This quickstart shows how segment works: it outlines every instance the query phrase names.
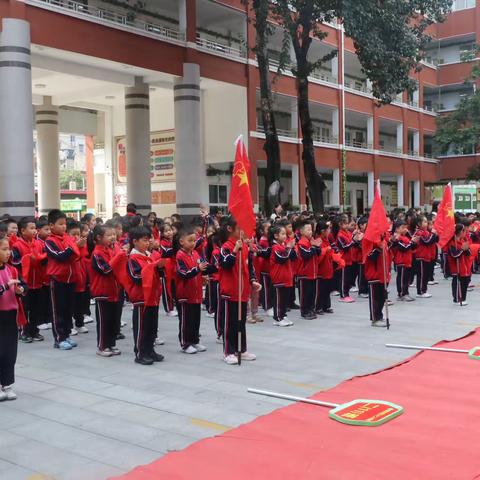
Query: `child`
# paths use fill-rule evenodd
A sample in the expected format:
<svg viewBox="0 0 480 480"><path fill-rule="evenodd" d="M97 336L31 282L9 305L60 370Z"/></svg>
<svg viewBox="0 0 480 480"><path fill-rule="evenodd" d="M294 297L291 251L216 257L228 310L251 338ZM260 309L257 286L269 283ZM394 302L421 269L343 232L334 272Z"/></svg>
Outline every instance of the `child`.
<svg viewBox="0 0 480 480"><path fill-rule="evenodd" d="M10 218L6 221L7 229L7 236L9 240L10 249L13 245L14 245L18 238L17 236L18 232L18 226L15 220Z"/></svg>
<svg viewBox="0 0 480 480"><path fill-rule="evenodd" d="M299 232L301 237L297 243L297 253L299 260L297 274L299 283L300 301L301 314L302 318L309 320L317 318L314 311L315 305L315 293L317 273L317 257L320 252L319 246L322 239L312 240L313 233L312 226L309 222L305 221L299 224Z"/></svg>
<svg viewBox="0 0 480 480"><path fill-rule="evenodd" d="M208 263L202 259L195 248L196 240L196 236L194 228L181 230L177 234L177 240L179 248L176 255L176 278L177 308L179 319L179 339L181 347L183 353L189 354L193 354L206 351L206 347L200 344L199 337L202 297L203 292L202 287L202 275L208 273L209 267Z"/></svg>
<svg viewBox="0 0 480 480"><path fill-rule="evenodd" d="M33 341L43 341L44 337L39 332L38 326L42 323L43 312L42 295L42 284L44 279L42 263L46 262L46 256L43 243L39 241L35 238L37 234L35 219L32 217L23 217L18 224L20 235L12 248L11 255L11 264L17 268L19 275L26 283L28 290L26 294L22 299L27 322L24 326L21 332L20 339L21 343L30 343Z"/></svg>
<svg viewBox="0 0 480 480"><path fill-rule="evenodd" d="M50 298L50 294L49 279L47 273L47 257L40 264L40 273L42 280L42 284L40 296L41 297L40 304L39 320L38 330L47 330L52 327L52 312ZM50 227L46 218L43 218L38 220L36 224L37 232L37 239L42 246L42 251L46 254L46 250L45 241L50 234Z"/></svg>
<svg viewBox="0 0 480 480"><path fill-rule="evenodd" d="M470 282L471 272L471 265L469 261L470 251L470 246L465 235L465 226L460 223L455 225L455 234L451 241L447 244L447 249L449 269L452 276L452 290L453 302L461 306L468 305L466 301L467 289Z"/></svg>
<svg viewBox="0 0 480 480"><path fill-rule="evenodd" d="M397 272L397 277L396 281L397 285L398 301L404 301L411 302L415 300L409 295L409 283L411 276L411 272L413 257L413 250L416 245L407 235L408 227L405 221L398 219L394 226L395 232L393 238L392 250L393 254L393 259Z"/></svg>
<svg viewBox="0 0 480 480"><path fill-rule="evenodd" d="M358 279L358 295L362 298L368 298L368 282L366 281L364 269L363 254L361 246L367 223L367 217L361 217L357 222L357 227L353 234L354 245L352 248L352 257L353 277L352 282L355 286L355 280Z"/></svg>
<svg viewBox="0 0 480 480"><path fill-rule="evenodd" d="M75 289L73 311L73 316L75 323L71 330L71 335L84 334L89 332L85 326L84 317L89 310L89 293L87 290L87 270L89 261L88 238L90 232L87 224L82 224L72 219L68 219L67 224L67 234L74 239L77 244L79 251L79 255L75 260L73 264Z"/></svg>
<svg viewBox="0 0 480 480"><path fill-rule="evenodd" d="M262 287L256 280L252 263L247 251L242 251L240 263L239 251L245 246L240 237L240 229L233 217L229 217L222 226L221 235L224 242L220 251L220 293L222 301L221 310L223 327L222 331L224 343L224 361L230 365L238 364L238 357L234 354L238 353L238 333L241 332L241 360L252 361L256 359L255 355L247 351L246 325L247 303L250 292L250 287L259 291ZM242 288L239 297L239 276ZM239 322L239 303L240 301L241 317Z"/></svg>
<svg viewBox="0 0 480 480"><path fill-rule="evenodd" d="M115 230L110 226L97 224L93 231L93 237L95 245L92 255L91 262L89 270L90 274L90 285L91 293L96 302L95 306L97 325L97 355L104 357L110 357L116 355L120 355L120 351L116 346L116 337L118 332L117 317L118 313L119 287L116 281L110 262L116 254L114 246L116 235Z"/></svg>
<svg viewBox="0 0 480 480"><path fill-rule="evenodd" d="M274 300L273 304L274 316L274 325L284 327L292 326L294 323L286 318L287 308L291 299L291 294L290 290L293 285L293 273L292 262L296 260L295 241L289 241L287 245L287 235L285 227L276 225L270 229L270 243L272 249L270 259L270 274L272 283L274 290Z"/></svg>
<svg viewBox="0 0 480 480"><path fill-rule="evenodd" d="M297 274L298 258L294 259L296 260L291 261L292 265L293 275L293 279L292 286L289 290L290 292L290 298L287 307L287 311L294 310L298 310L300 307L296 303L296 294ZM292 242L296 245L297 240L293 228L292 221L288 219L277 221L276 224L285 227L287 237L286 242L288 243Z"/></svg>
<svg viewBox="0 0 480 480"><path fill-rule="evenodd" d="M436 243L437 239L436 235L433 233L428 231L428 222L425 216L421 215L416 218L417 229L412 240L416 243L416 247L414 251L414 255L416 260L417 292L417 298L429 298L433 295L427 292L429 276L429 270L432 255L430 247L431 245Z"/></svg>
<svg viewBox="0 0 480 480"><path fill-rule="evenodd" d="M12 389L12 385L15 379L14 374L17 353L18 323L24 323L19 321L19 305L16 295L24 295L24 286L20 283L16 269L8 265L10 255L10 251L8 238L4 238L0 240L0 401L9 400L14 400L18 397Z"/></svg>
<svg viewBox="0 0 480 480"><path fill-rule="evenodd" d="M54 339L54 347L63 350L70 350L77 345L70 337L75 293L74 272L74 263L80 256L79 249L73 238L66 234L67 223L65 214L59 210L55 209L48 213L48 221L51 232L45 243L48 258L47 271L50 281L50 289L53 319L52 328Z"/></svg>
<svg viewBox="0 0 480 480"><path fill-rule="evenodd" d="M345 262L345 267L342 271L340 289L340 301L346 303L351 303L355 301L350 295L350 289L353 284L353 270L354 270L352 258L352 249L355 245L352 234L349 230L349 225L348 218L342 217L339 222L339 230L336 239L337 245Z"/></svg>
<svg viewBox="0 0 480 480"><path fill-rule="evenodd" d="M162 290L162 300L165 312L169 316L174 317L179 315L174 305L175 287L175 276L176 264L173 246L173 230L170 224L164 223L160 228L160 245L161 257L167 260L164 270L161 272Z"/></svg>
<svg viewBox="0 0 480 480"><path fill-rule="evenodd" d="M265 222L260 225L257 233L258 239L258 247L256 251L256 254L258 258L258 266L260 273L262 292L260 302L263 308L269 316L273 316L272 299L272 282L270 276L270 264L271 248L269 244L268 235L269 229L271 225L269 222Z"/></svg>

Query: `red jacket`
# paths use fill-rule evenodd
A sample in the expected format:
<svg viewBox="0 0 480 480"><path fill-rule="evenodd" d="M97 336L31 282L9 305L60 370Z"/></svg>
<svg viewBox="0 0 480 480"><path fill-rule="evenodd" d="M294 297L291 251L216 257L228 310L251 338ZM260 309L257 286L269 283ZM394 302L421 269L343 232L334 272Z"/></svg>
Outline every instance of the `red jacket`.
<svg viewBox="0 0 480 480"><path fill-rule="evenodd" d="M202 290L202 272L199 268L199 264L201 260L198 252L194 250L190 253L185 252L184 250L180 249L176 255L176 294L179 302L185 302L191 304L201 304L203 299Z"/></svg>
<svg viewBox="0 0 480 480"><path fill-rule="evenodd" d="M356 244L353 239L353 236L351 232L344 230L339 230L337 237L336 242L339 249L342 253L342 256L345 262L346 266L352 265L352 249Z"/></svg>
<svg viewBox="0 0 480 480"><path fill-rule="evenodd" d="M299 279L304 279L315 280L317 277L317 268L318 256L320 253L320 249L312 244L310 240L304 237L302 237L297 243L297 250L298 262L297 275Z"/></svg>
<svg viewBox="0 0 480 480"><path fill-rule="evenodd" d="M80 255L79 250L73 238L65 234L61 236L52 233L46 240L45 244L48 258L47 269L47 274L49 278L64 283L74 283L74 272L73 265L75 261Z"/></svg>
<svg viewBox="0 0 480 480"><path fill-rule="evenodd" d="M223 298L238 302L240 298L242 302L247 302L250 295L250 282L255 279L255 274L251 263L246 245L243 245L242 254L237 253L233 253L236 243L234 239L228 239L222 246L220 250L220 266L219 273L220 293ZM241 275L242 281L242 287L241 296L239 296L239 275ZM241 257L241 265L240 262L240 255Z"/></svg>
<svg viewBox="0 0 480 480"><path fill-rule="evenodd" d="M293 287L293 277L294 273L293 266L293 262L297 257L296 250L274 242L271 252L270 261L270 277L274 286Z"/></svg>
<svg viewBox="0 0 480 480"><path fill-rule="evenodd" d="M418 229L413 236L421 237L414 251L415 258L419 260L423 260L429 262L433 260L433 252L432 246L436 246L436 242L438 241L438 237L430 231L422 229ZM436 254L436 248L435 251Z"/></svg>
<svg viewBox="0 0 480 480"><path fill-rule="evenodd" d="M258 242L257 256L258 268L260 273L270 273L271 262L270 261L271 253L272 249L266 236L262 236Z"/></svg>
<svg viewBox="0 0 480 480"><path fill-rule="evenodd" d="M454 237L447 245L448 262L449 268L451 273L455 275L459 274L462 277L469 277L471 274L471 266L470 257L471 253L470 249L465 251L461 248L465 240L458 240Z"/></svg>
<svg viewBox="0 0 480 480"><path fill-rule="evenodd" d="M28 242L22 238L18 238L12 248L11 264L16 268L30 290L39 289L44 285L45 281L47 257L45 249L44 242L34 239L30 242Z"/></svg>
<svg viewBox="0 0 480 480"><path fill-rule="evenodd" d="M118 301L119 297L120 286L117 281L110 263L117 253L116 249L114 248L96 245L92 253L91 259L89 263L90 291L92 297L106 300L109 302L114 302Z"/></svg>
<svg viewBox="0 0 480 480"><path fill-rule="evenodd" d="M88 276L89 254L87 245L78 250L80 254L73 264L75 291L78 293L85 292L87 288Z"/></svg>
<svg viewBox="0 0 480 480"><path fill-rule="evenodd" d="M219 272L220 262L220 247L216 246L213 250L211 255L211 259L209 259L209 261L212 267L213 272L210 275L210 280L215 281L219 281L220 276Z"/></svg>
<svg viewBox="0 0 480 480"><path fill-rule="evenodd" d="M377 244L366 258L365 265L365 277L367 281L378 283L389 283L391 276L391 255L387 248L385 252L385 269L384 266L384 262L382 250Z"/></svg>
<svg viewBox="0 0 480 480"><path fill-rule="evenodd" d="M400 236L398 240L394 240L392 246L393 260L396 265L403 266L409 268L412 266L413 256L413 250L415 245L408 236Z"/></svg>
<svg viewBox="0 0 480 480"><path fill-rule="evenodd" d="M322 239L321 252L318 258L317 266L318 266L317 274L317 278L328 280L333 278L336 264L338 268L345 268L345 263L341 254L334 251L330 244L330 241L327 239Z"/></svg>

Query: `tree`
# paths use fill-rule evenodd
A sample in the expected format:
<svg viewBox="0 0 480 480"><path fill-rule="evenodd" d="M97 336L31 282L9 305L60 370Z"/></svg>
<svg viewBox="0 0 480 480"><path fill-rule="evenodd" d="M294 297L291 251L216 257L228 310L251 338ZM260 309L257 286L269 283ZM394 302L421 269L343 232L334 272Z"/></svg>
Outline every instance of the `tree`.
<svg viewBox="0 0 480 480"><path fill-rule="evenodd" d="M293 45L297 65L291 69L297 80L297 102L303 136L302 140L303 148L302 157L308 191L314 211L323 211L323 192L325 184L315 165L313 141L313 128L308 101L309 85L308 78L312 71L334 56L333 52L319 59L310 59L308 55L314 37L321 40L327 35L321 28L321 22L328 22L338 18L343 25L346 35L352 39L363 70L372 83L373 94L380 104L390 103L401 91L415 89L415 82L408 77L412 70L418 71L424 48L429 40L425 29L434 22L442 21L452 4L452 0L275 0L274 12L277 21L283 26Z"/></svg>

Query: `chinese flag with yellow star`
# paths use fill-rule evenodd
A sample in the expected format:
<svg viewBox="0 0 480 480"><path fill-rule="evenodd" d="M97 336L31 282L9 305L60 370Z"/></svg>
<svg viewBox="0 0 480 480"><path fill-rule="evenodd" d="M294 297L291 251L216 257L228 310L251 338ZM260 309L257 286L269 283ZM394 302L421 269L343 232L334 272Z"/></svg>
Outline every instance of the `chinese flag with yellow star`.
<svg viewBox="0 0 480 480"><path fill-rule="evenodd" d="M449 183L445 188L442 199L438 207L437 216L434 223L434 227L439 237L439 245L442 249L451 240L455 233L455 219L453 207L453 197L451 184Z"/></svg>
<svg viewBox="0 0 480 480"><path fill-rule="evenodd" d="M228 205L228 209L235 219L247 238L252 237L255 231L256 221L254 213L249 180L250 168L250 164L245 145L243 141L243 136L239 136L236 142L236 150L232 178L231 188Z"/></svg>

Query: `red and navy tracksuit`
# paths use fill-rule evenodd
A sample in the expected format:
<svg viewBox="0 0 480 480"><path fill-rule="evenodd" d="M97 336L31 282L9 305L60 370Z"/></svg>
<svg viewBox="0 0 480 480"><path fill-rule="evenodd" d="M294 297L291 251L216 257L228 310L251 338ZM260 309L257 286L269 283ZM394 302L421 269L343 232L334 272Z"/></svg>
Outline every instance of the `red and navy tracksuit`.
<svg viewBox="0 0 480 480"><path fill-rule="evenodd" d="M351 249L352 271L351 286L354 286L357 281L358 283L358 294L368 294L368 283L365 277L363 257L363 254L361 246L361 241L354 240L354 244Z"/></svg>
<svg viewBox="0 0 480 480"><path fill-rule="evenodd" d="M33 337L39 334L38 325L42 324L47 315L48 309L48 297L44 297L46 293L44 287L47 258L44 242L34 239L29 242L22 238L18 238L14 244L11 251L11 262L27 285L28 289L26 293L22 298L27 323L22 327L22 335L29 337Z"/></svg>
<svg viewBox="0 0 480 480"><path fill-rule="evenodd" d="M396 280L398 297L403 297L409 295L409 285L411 277L411 271L413 259L413 250L415 247L415 243L411 241L411 238L405 235L400 237L392 242L392 247L393 261L396 267L397 275Z"/></svg>
<svg viewBox="0 0 480 480"><path fill-rule="evenodd" d="M96 303L97 343L98 349L102 351L108 348L113 348L116 344L116 337L118 333L118 307L120 288L114 275L110 262L117 253L115 248L106 246L96 245L92 253L91 259L90 278L90 292Z"/></svg>
<svg viewBox="0 0 480 480"><path fill-rule="evenodd" d="M302 237L297 243L297 253L298 257L297 272L297 276L299 283L299 290L301 315L305 316L313 313L315 306L315 296L317 273L317 258L320 253L320 249L312 244L310 240L304 237Z"/></svg>
<svg viewBox="0 0 480 480"><path fill-rule="evenodd" d="M356 242L353 239L352 233L346 230L341 229L338 233L336 240L337 247L342 254L342 256L345 262L345 267L341 270L340 287L340 296L343 298L350 296L350 289L353 285L353 271L354 269L352 259L352 249L356 246Z"/></svg>
<svg viewBox="0 0 480 480"><path fill-rule="evenodd" d="M241 354L247 351L246 325L247 303L250 296L250 285L252 281L256 280L252 261L245 244L241 253L234 253L236 239L229 239L222 246L220 250L220 263L219 275L221 302L221 315L223 328L222 332L224 343L224 352L225 356L238 353L238 333L241 332ZM241 294L239 297L239 276L241 279ZM241 315L239 320L239 302L240 304Z"/></svg>
<svg viewBox="0 0 480 480"><path fill-rule="evenodd" d="M174 310L175 286L175 275L176 265L174 249L173 250L172 241L162 238L160 242L160 249L161 257L168 260L164 268L161 272L162 292L162 301L165 312L169 313Z"/></svg>
<svg viewBox="0 0 480 480"><path fill-rule="evenodd" d="M271 250L270 261L270 276L274 291L274 297L273 306L274 314L273 319L280 322L286 315L291 299L291 289L293 285L293 270L292 263L296 260L297 256L295 249L280 244L274 240Z"/></svg>
<svg viewBox="0 0 480 480"><path fill-rule="evenodd" d="M318 256L317 265L316 293L315 298L315 312L319 313L322 312L329 312L331 308L331 293L333 290L334 266L334 262L333 258L334 252L327 239L322 239L322 243L320 247L320 255Z"/></svg>
<svg viewBox="0 0 480 480"><path fill-rule="evenodd" d="M463 250L462 246L466 239L460 239L454 238L447 244L447 259L450 272L452 276L452 294L454 303L464 302L466 300L467 290L471 277L471 267L470 250Z"/></svg>
<svg viewBox="0 0 480 480"><path fill-rule="evenodd" d="M417 276L417 294L423 294L427 292L428 282L431 278L432 258L432 245L436 245L438 239L437 235L425 229L419 229L415 232L415 236L419 237L419 241L416 245L414 252L416 269L415 273Z"/></svg>
<svg viewBox="0 0 480 480"><path fill-rule="evenodd" d="M90 259L90 257L87 245L79 249L80 255L73 264L74 270L74 277L75 289L73 313L73 317L75 321L75 327L79 328L84 326L84 316L90 314L90 293L88 287L88 274Z"/></svg>
<svg viewBox="0 0 480 480"><path fill-rule="evenodd" d="M46 240L45 245L48 259L47 266L47 274L50 279L50 290L52 310L52 330L55 342L57 344L67 339L73 326L72 323L75 289L74 262L81 255L74 239L66 234L62 235L51 234Z"/></svg>
<svg viewBox="0 0 480 480"><path fill-rule="evenodd" d="M220 247L216 245L212 252L211 257L209 260L210 265L214 268L213 272L208 277L208 311L210 314L214 314L214 323L218 339L222 336L222 325L219 312L220 312L220 294L219 277L220 255Z"/></svg>
<svg viewBox="0 0 480 480"><path fill-rule="evenodd" d="M262 290L260 294L260 303L265 311L271 309L273 304L273 292L272 281L270 275L270 267L271 247L266 236L262 236L258 242L258 245L256 253L258 266L260 273L260 279L262 287Z"/></svg>

